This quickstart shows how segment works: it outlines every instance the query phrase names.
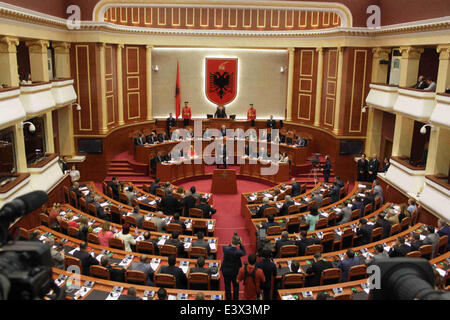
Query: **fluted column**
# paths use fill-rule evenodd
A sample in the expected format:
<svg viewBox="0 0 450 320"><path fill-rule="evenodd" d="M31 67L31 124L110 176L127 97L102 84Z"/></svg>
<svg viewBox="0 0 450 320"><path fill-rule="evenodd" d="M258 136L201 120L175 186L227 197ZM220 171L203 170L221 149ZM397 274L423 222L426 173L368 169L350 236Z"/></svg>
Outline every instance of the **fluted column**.
<svg viewBox="0 0 450 320"><path fill-rule="evenodd" d="M147 44L146 49L146 86L147 108L147 120L153 120L152 101L152 52L153 46Z"/></svg>
<svg viewBox="0 0 450 320"><path fill-rule="evenodd" d="M342 77L343 71L343 50L345 50L341 47L337 47L338 53L338 65L337 84L336 101L334 119L334 127L333 131L336 135L343 134L342 125L340 122L341 102Z"/></svg>
<svg viewBox="0 0 450 320"><path fill-rule="evenodd" d="M122 50L125 46L122 44L118 44L117 47L116 51L117 71L117 85L118 107L118 124L119 126L124 124L124 118L123 97L123 81L122 60Z"/></svg>
<svg viewBox="0 0 450 320"><path fill-rule="evenodd" d="M436 92L440 93L445 91L445 90L450 84L450 45L449 44L445 45L440 45L437 47L437 51L439 54L439 63L438 74L436 82Z"/></svg>
<svg viewBox="0 0 450 320"><path fill-rule="evenodd" d="M423 48L419 48L408 46L403 46L405 47L400 47L400 51L402 55L401 60L400 74L399 87L409 87L413 85L417 82L419 66L420 56L423 52Z"/></svg>
<svg viewBox="0 0 450 320"><path fill-rule="evenodd" d="M315 115L314 125L319 127L320 125L320 114L321 112L322 94L323 70L323 48L317 48L316 50L318 53L318 67L317 72L316 93Z"/></svg>
<svg viewBox="0 0 450 320"><path fill-rule="evenodd" d="M25 140L23 132L23 127L22 129L19 123L17 123L14 127L15 134L14 137L14 149L16 157L16 160L17 172L21 173L25 173L28 172L26 157Z"/></svg>
<svg viewBox="0 0 450 320"><path fill-rule="evenodd" d="M289 58L288 74L288 78L287 99L287 106L286 117L286 121L292 121L292 107L293 91L294 69L294 60L295 48L288 48Z"/></svg>
<svg viewBox="0 0 450 320"><path fill-rule="evenodd" d="M19 85L19 80L17 60L17 47L19 43L19 38L6 36L0 39L0 66L2 66L2 70L0 73L0 84L6 84L9 86L15 87Z"/></svg>
<svg viewBox="0 0 450 320"><path fill-rule="evenodd" d="M50 112L46 112L44 117L45 121L44 120L45 126L45 140L46 148L45 148L47 153L54 153L55 151L54 143L53 126L52 111L48 111Z"/></svg>
<svg viewBox="0 0 450 320"><path fill-rule="evenodd" d="M49 46L49 41L45 40L39 40L35 41L27 41L26 44L29 47L30 65L32 81L39 81L48 82L50 77L48 71L48 54L47 50Z"/></svg>

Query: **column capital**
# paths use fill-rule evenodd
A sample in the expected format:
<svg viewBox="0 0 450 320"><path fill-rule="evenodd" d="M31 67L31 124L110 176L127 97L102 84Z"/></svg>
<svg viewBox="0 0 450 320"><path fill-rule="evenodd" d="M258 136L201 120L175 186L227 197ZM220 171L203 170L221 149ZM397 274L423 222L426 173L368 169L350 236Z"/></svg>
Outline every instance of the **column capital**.
<svg viewBox="0 0 450 320"><path fill-rule="evenodd" d="M1 38L0 39L0 53L16 53L17 51L17 47L19 44L19 39L15 37L5 36Z"/></svg>
<svg viewBox="0 0 450 320"><path fill-rule="evenodd" d="M372 49L373 57L373 59L388 60L389 58L389 54L391 51L391 49L389 48L378 47Z"/></svg>
<svg viewBox="0 0 450 320"><path fill-rule="evenodd" d="M422 48L407 46L401 46L400 49L400 51L402 55L402 59L420 59L420 55L423 53L424 49Z"/></svg>
<svg viewBox="0 0 450 320"><path fill-rule="evenodd" d="M294 47L290 47L286 50L288 50L289 54L294 54L295 50L295 48Z"/></svg>
<svg viewBox="0 0 450 320"><path fill-rule="evenodd" d="M339 46L336 48L338 53L341 54L343 53L345 47L341 46Z"/></svg>
<svg viewBox="0 0 450 320"><path fill-rule="evenodd" d="M68 42L53 42L52 45L55 51L55 53L64 54L68 54L71 46L72 45Z"/></svg>
<svg viewBox="0 0 450 320"><path fill-rule="evenodd" d="M317 53L318 52L320 54L322 54L324 50L324 48L322 47L318 47L315 49Z"/></svg>
<svg viewBox="0 0 450 320"><path fill-rule="evenodd" d="M152 45L146 45L146 49L149 50L153 50L154 46Z"/></svg>
<svg viewBox="0 0 450 320"><path fill-rule="evenodd" d="M124 44L117 44L117 46L119 49L123 49L124 48Z"/></svg>
<svg viewBox="0 0 450 320"><path fill-rule="evenodd" d="M450 58L450 44L446 44L444 45L438 45L436 49L437 53L439 53L440 54L439 59L442 60L449 60Z"/></svg>
<svg viewBox="0 0 450 320"><path fill-rule="evenodd" d="M25 42L27 47L29 47L30 53L40 53L42 54L47 53L47 50L49 46L49 41L47 40L37 40L35 41L27 41Z"/></svg>
<svg viewBox="0 0 450 320"><path fill-rule="evenodd" d="M99 47L99 48L104 50L106 46L106 43L102 42L99 42L95 44Z"/></svg>

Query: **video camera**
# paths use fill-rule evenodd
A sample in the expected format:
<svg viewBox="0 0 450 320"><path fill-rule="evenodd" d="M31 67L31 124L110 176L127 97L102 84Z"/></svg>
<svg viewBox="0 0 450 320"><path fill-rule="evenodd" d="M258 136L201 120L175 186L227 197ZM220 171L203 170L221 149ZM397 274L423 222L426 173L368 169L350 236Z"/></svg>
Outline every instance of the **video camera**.
<svg viewBox="0 0 450 320"><path fill-rule="evenodd" d="M48 200L47 194L42 191L35 191L17 198L3 206L0 211L0 300L30 300L41 299L53 289L57 299L61 299L64 295L64 290L59 288L54 282L52 278L52 260L49 246L40 242L24 241L17 241L13 240L8 243L8 229L11 223L18 219L39 208Z"/></svg>

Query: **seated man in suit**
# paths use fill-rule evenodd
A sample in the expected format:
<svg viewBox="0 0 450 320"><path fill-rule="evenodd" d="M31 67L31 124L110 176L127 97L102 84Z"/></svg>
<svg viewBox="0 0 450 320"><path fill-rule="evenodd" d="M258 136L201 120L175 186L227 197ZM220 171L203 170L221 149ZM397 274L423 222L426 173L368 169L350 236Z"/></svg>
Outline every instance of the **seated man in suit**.
<svg viewBox="0 0 450 320"><path fill-rule="evenodd" d="M291 196L287 195L285 197L285 201L279 211L279 215L282 216L287 215L289 207L295 204L295 201L291 199Z"/></svg>
<svg viewBox="0 0 450 320"><path fill-rule="evenodd" d="M105 268L109 272L111 281L124 282L125 269L121 267L116 263L111 263L110 261L110 257L107 255L103 255L100 262L101 266Z"/></svg>
<svg viewBox="0 0 450 320"><path fill-rule="evenodd" d="M337 218L338 217L342 217L339 223L340 224L344 224L350 221L352 212L351 207L352 206L350 202L349 201L345 201L344 203L344 207L340 210L342 211L336 213Z"/></svg>
<svg viewBox="0 0 450 320"><path fill-rule="evenodd" d="M145 137L146 143L150 144L154 144L154 143L158 142L156 132L154 131L153 130L150 134Z"/></svg>
<svg viewBox="0 0 450 320"><path fill-rule="evenodd" d="M341 176L335 176L335 181L336 181L338 186L340 187L338 188L343 188L345 185L341 178L339 177Z"/></svg>
<svg viewBox="0 0 450 320"><path fill-rule="evenodd" d="M74 191L78 199L84 196L82 192L79 189L79 184L78 182L74 182L70 188L69 187L69 192L72 191Z"/></svg>
<svg viewBox="0 0 450 320"><path fill-rule="evenodd" d="M101 198L99 195L95 195L94 197L94 201L92 203L96 208L97 217L101 218L101 219L109 221L109 216L106 212L105 214L104 208L100 205Z"/></svg>
<svg viewBox="0 0 450 320"><path fill-rule="evenodd" d="M357 196L356 197L353 203L351 210L353 211L357 209L360 209L360 217L363 217L364 215L364 204L362 198L363 197Z"/></svg>
<svg viewBox="0 0 450 320"><path fill-rule="evenodd" d="M170 189L166 192L166 196L161 198L161 200L158 205L159 208L161 208L165 215L172 215L180 211L180 203L178 199L174 196L173 197L173 193L171 189Z"/></svg>
<svg viewBox="0 0 450 320"><path fill-rule="evenodd" d="M119 201L119 186L120 184L118 178L114 176L111 181L110 180L107 184L107 187L111 187L112 191L112 198L117 201Z"/></svg>
<svg viewBox="0 0 450 320"><path fill-rule="evenodd" d="M179 289L186 289L187 285L187 280L186 276L182 270L181 268L175 266L176 262L176 258L175 255L170 255L168 258L168 266L162 266L160 270L160 273L165 274L170 274L174 276L176 281L176 288Z"/></svg>
<svg viewBox="0 0 450 320"><path fill-rule="evenodd" d="M272 214L267 217L268 222L262 222L261 227L263 229L267 229L272 226L279 226L279 223L274 221L274 217Z"/></svg>
<svg viewBox="0 0 450 320"><path fill-rule="evenodd" d="M338 201L339 200L340 190L339 186L338 186L336 181L333 181L333 186L331 190L329 191L329 195L331 199L331 203L334 203Z"/></svg>
<svg viewBox="0 0 450 320"><path fill-rule="evenodd" d="M291 196L294 197L300 195L301 191L301 187L299 183L294 179L296 178L292 178L291 180L292 184Z"/></svg>
<svg viewBox="0 0 450 320"><path fill-rule="evenodd" d="M152 283L154 272L149 262L148 256L144 254L144 255L140 256L140 260L138 263L137 261L132 263L128 269L129 270L139 271L143 272L146 276L147 277L147 281L146 285L149 286L153 286L153 281Z"/></svg>
<svg viewBox="0 0 450 320"><path fill-rule="evenodd" d="M380 259L390 258L388 257L390 256L386 253L382 244L379 244L375 245L375 250L376 254L372 257L368 257L365 261L365 264L368 266L374 264L372 265L376 265Z"/></svg>
<svg viewBox="0 0 450 320"><path fill-rule="evenodd" d="M311 286L316 286L320 285L320 281L321 277L323 271L328 269L333 268L333 264L331 262L323 260L322 254L320 253L315 253L314 256L314 261L312 264L306 271L307 274L313 274L312 278L311 279Z"/></svg>
<svg viewBox="0 0 450 320"><path fill-rule="evenodd" d="M140 214L139 215L140 208L139 206L135 206L133 209L132 213L129 215L135 218L137 224L136 227L138 228L142 228L142 224L144 220L144 216Z"/></svg>
<svg viewBox="0 0 450 320"><path fill-rule="evenodd" d="M165 244L175 246L177 249L177 253L178 257L186 256L185 255L184 245L183 242L179 240L179 233L177 232L173 232L172 234L172 238L166 240Z"/></svg>
<svg viewBox="0 0 450 320"><path fill-rule="evenodd" d="M296 244L299 250L298 249L299 256L304 256L305 254L306 248L311 245L321 244L320 243L320 239L318 238L308 238L307 235L307 231L305 230L301 230L300 233L300 240L297 240L295 244Z"/></svg>
<svg viewBox="0 0 450 320"><path fill-rule="evenodd" d="M182 227L183 232L185 231L186 227L186 226L183 220L180 219L180 215L179 213L175 213L173 217L173 220L169 223L173 223L178 224Z"/></svg>
<svg viewBox="0 0 450 320"><path fill-rule="evenodd" d="M184 216L187 217L189 216L189 210L196 207L196 199L192 194L190 190L187 190L181 204L183 208Z"/></svg>
<svg viewBox="0 0 450 320"><path fill-rule="evenodd" d="M135 300L142 300L141 298L136 296L136 288L134 287L129 287L126 295L124 294L121 295L118 300L124 301Z"/></svg>
<svg viewBox="0 0 450 320"><path fill-rule="evenodd" d="M140 145L145 145L147 143L146 139L143 134L144 133L140 132L137 137L134 138L134 144L135 146Z"/></svg>
<svg viewBox="0 0 450 320"><path fill-rule="evenodd" d="M92 256L88 250L88 245L86 242L82 242L84 243L81 243L79 248L80 250L74 252L73 256L79 259L81 263L82 267L82 274L88 276L90 275L90 266L99 264L97 260L93 257Z"/></svg>
<svg viewBox="0 0 450 320"><path fill-rule="evenodd" d="M204 240L204 233L201 231L200 230L197 234L197 240L196 240L192 242L192 247L201 247L206 249L208 256L210 255L210 249L211 251L208 241L207 241Z"/></svg>
<svg viewBox="0 0 450 320"><path fill-rule="evenodd" d="M266 208L273 207L269 205L269 199L266 197L264 197L263 200L263 204L259 209L257 212L256 217L257 218L262 218L263 216L264 211Z"/></svg>
<svg viewBox="0 0 450 320"><path fill-rule="evenodd" d="M164 218L163 212L159 211L158 211L154 213L153 217L149 220L156 224L157 228L157 232L164 232L166 227L166 221L162 218Z"/></svg>
<svg viewBox="0 0 450 320"><path fill-rule="evenodd" d="M389 256L392 257L405 257L411 250L410 246L407 245L406 246L404 237L401 237L401 236L397 238L395 243L394 246L392 246L389 252Z"/></svg>
<svg viewBox="0 0 450 320"><path fill-rule="evenodd" d="M157 255L159 254L159 248L157 244L159 240L157 239L159 238L151 238L151 233L148 231L146 231L143 236L144 236L144 238L143 242L148 242L153 244L154 250L154 254Z"/></svg>
<svg viewBox="0 0 450 320"><path fill-rule="evenodd" d="M216 213L218 211L212 206L208 204L208 200L206 198L202 197L201 199L200 197L200 204L195 207L203 211L203 218L206 219L211 219L212 215Z"/></svg>
<svg viewBox="0 0 450 320"><path fill-rule="evenodd" d="M313 192L312 200L315 201L316 201L316 205L319 209L320 208L322 203L323 197L323 196L320 190L318 189Z"/></svg>
<svg viewBox="0 0 450 320"><path fill-rule="evenodd" d="M375 228L381 227L383 230L382 237L383 239L389 237L391 226L389 222L385 218L385 214L382 212L381 212L376 216Z"/></svg>
<svg viewBox="0 0 450 320"><path fill-rule="evenodd" d="M189 269L189 274L194 273L205 273L209 275L213 274L212 273L210 268L206 268L204 267L205 263L205 258L201 256L200 255L197 259L196 266L192 268Z"/></svg>
<svg viewBox="0 0 450 320"><path fill-rule="evenodd" d="M281 239L277 241L276 240L275 247L276 251L275 253L275 257L280 257L280 251L283 246L289 245L293 245L295 244L294 240L289 239L289 234L287 231L283 231L281 235Z"/></svg>
<svg viewBox="0 0 450 320"><path fill-rule="evenodd" d="M432 253L432 258L435 258L438 247L438 243L440 238L439 234L435 233L435 227L431 225L428 225L425 239L423 240L423 244L426 245L432 245L433 250Z"/></svg>
<svg viewBox="0 0 450 320"><path fill-rule="evenodd" d="M423 241L421 240L420 239L420 234L416 233L414 233L412 237L411 246L411 251L419 251L420 247L423 245Z"/></svg>
<svg viewBox="0 0 450 320"><path fill-rule="evenodd" d="M364 209L368 204L372 204L373 207L375 204L375 199L373 195L372 194L371 190L367 190L364 192L363 205Z"/></svg>
<svg viewBox="0 0 450 320"><path fill-rule="evenodd" d="M345 254L344 259L339 262L338 267L342 271L342 275L341 282L345 282L348 281L348 273L351 267L362 264L361 263L359 257L355 257L355 252L351 249L347 249L346 253Z"/></svg>
<svg viewBox="0 0 450 320"><path fill-rule="evenodd" d="M156 178L154 182L150 185L149 189L149 193L154 194L152 195L156 195L156 189L160 188L161 187L159 183L160 182L160 178Z"/></svg>
<svg viewBox="0 0 450 320"><path fill-rule="evenodd" d="M376 201L378 197L379 199L380 197L381 205L385 204L384 203L384 195L382 187L380 185L378 180L376 178L373 182L373 196Z"/></svg>
<svg viewBox="0 0 450 320"><path fill-rule="evenodd" d="M374 230L374 225L369 225L367 219L364 218L360 220L359 227L356 233L357 236L361 236L359 244L362 245L364 245L370 243L370 239L372 234L373 228Z"/></svg>

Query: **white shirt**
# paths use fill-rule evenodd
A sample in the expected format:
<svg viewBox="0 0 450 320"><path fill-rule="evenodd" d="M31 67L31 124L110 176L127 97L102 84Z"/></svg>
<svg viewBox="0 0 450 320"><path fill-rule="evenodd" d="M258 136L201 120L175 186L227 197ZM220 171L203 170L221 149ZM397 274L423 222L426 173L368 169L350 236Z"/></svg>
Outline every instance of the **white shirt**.
<svg viewBox="0 0 450 320"><path fill-rule="evenodd" d="M80 172L77 170L70 170L70 173L69 173L71 177L71 180L74 181L79 180L80 178Z"/></svg>

